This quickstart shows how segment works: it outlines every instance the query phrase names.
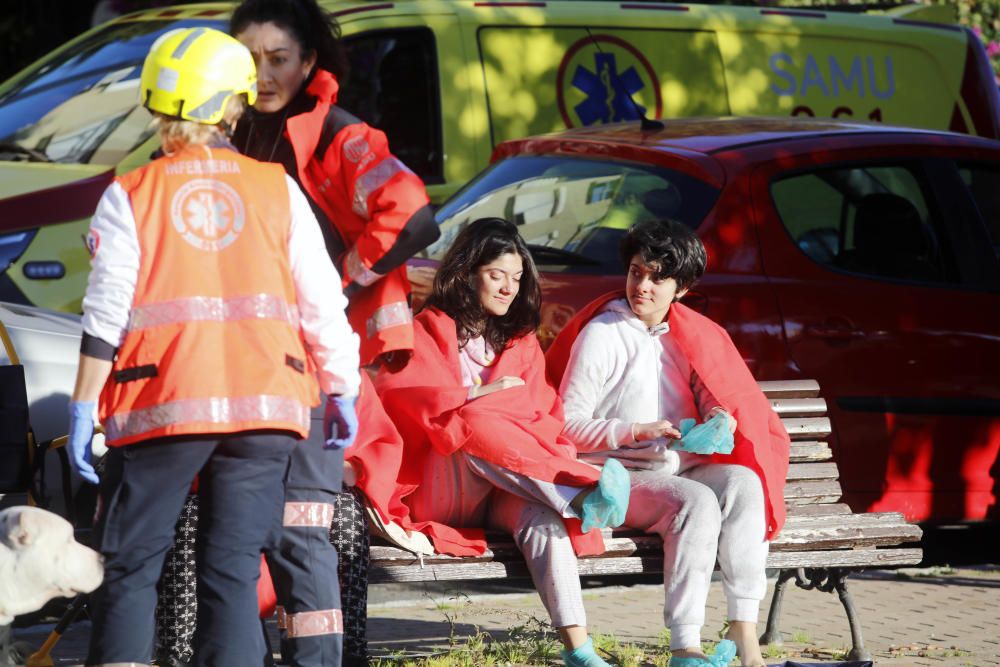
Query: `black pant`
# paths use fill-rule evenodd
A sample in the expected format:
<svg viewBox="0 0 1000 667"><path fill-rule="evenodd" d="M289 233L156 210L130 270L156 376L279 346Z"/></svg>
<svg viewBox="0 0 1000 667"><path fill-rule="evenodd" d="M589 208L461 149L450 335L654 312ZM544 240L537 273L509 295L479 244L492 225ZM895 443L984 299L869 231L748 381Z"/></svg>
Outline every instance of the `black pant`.
<svg viewBox="0 0 1000 667"><path fill-rule="evenodd" d="M259 663L265 651L257 617L256 583L259 573L259 552L273 545L280 529L284 474L297 439L291 434L272 432L246 432L199 439L187 438L155 439L110 450L100 491L102 512L95 530L98 546L105 559L105 579L91 601L92 630L88 664L123 662L149 663L152 658L156 588L166 554L173 541L174 528L195 475L200 476L199 599L194 664L242 667Z"/></svg>

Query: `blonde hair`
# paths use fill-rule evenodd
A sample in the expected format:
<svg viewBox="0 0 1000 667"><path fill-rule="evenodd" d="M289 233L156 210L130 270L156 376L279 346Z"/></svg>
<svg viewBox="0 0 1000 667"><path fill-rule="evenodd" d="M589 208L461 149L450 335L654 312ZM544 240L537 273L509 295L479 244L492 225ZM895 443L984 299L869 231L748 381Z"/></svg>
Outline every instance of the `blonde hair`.
<svg viewBox="0 0 1000 667"><path fill-rule="evenodd" d="M168 116L155 112L153 122L159 133L163 151L168 154L178 151L189 145L205 145L218 138L223 132L223 125L209 125ZM246 101L244 95L233 95L227 102L223 123L233 126L243 113L246 106Z"/></svg>

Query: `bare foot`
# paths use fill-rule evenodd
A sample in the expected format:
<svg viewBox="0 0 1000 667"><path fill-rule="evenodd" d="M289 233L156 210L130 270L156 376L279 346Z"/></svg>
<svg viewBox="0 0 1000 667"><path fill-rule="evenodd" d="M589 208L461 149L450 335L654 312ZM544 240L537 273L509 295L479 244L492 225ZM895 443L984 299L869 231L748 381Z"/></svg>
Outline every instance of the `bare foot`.
<svg viewBox="0 0 1000 667"><path fill-rule="evenodd" d="M767 667L760 649L757 631L756 623L736 621L731 621L726 637L734 642L737 648L737 654L743 667Z"/></svg>

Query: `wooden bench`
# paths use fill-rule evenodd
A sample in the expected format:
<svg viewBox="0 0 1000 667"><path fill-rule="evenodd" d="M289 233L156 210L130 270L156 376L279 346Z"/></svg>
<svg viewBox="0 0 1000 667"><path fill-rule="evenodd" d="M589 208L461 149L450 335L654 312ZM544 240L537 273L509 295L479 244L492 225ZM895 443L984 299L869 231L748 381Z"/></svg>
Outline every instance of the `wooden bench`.
<svg viewBox="0 0 1000 667"><path fill-rule="evenodd" d="M842 495L837 465L824 438L830 435L830 422L816 381L759 382L792 438L791 461L784 494L789 517L779 537L771 543L767 566L779 571L761 644L781 644L782 638L778 622L787 583L793 579L798 587L838 593L849 622L853 645L849 660L871 660L864 647L860 625L846 581L849 572L872 568L885 568L919 563L923 555L919 546L898 547L903 544L919 542L923 531L896 512L853 513L847 505L838 502ZM451 580L472 580L528 576L526 565L509 535L490 534L489 548L482 556L461 558L439 555L419 557L407 551L378 542L371 547L370 583ZM659 537L632 530L604 531L607 550L602 556L579 559L580 575L638 574L662 572L662 545Z"/></svg>

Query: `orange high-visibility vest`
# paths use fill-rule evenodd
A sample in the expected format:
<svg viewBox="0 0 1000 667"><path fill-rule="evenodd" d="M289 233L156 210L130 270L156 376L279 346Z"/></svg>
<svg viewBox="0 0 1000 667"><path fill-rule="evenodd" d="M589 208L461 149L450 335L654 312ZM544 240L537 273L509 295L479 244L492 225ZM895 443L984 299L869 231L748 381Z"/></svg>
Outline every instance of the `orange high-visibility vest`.
<svg viewBox="0 0 1000 667"><path fill-rule="evenodd" d="M126 333L100 400L101 422L106 426L108 444L116 446L162 436L226 433L257 429L283 429L307 436L311 406L318 404L318 383L302 337L287 249L291 217L288 191L282 166L257 162L232 150L198 145L161 158L116 180L130 197L141 255L135 293Z"/></svg>

